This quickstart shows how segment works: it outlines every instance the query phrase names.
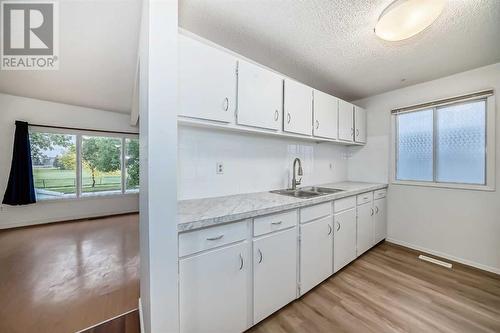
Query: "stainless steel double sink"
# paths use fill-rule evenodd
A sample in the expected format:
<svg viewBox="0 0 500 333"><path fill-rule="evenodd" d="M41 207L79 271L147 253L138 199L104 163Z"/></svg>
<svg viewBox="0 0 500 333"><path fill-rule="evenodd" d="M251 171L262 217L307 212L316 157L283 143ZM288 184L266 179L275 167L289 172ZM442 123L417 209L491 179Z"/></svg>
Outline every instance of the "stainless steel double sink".
<svg viewBox="0 0 500 333"><path fill-rule="evenodd" d="M306 199L318 196L326 195L344 191L340 189L335 189L323 187L309 186L311 187L306 187L295 189L286 189L270 191L272 193L300 198Z"/></svg>

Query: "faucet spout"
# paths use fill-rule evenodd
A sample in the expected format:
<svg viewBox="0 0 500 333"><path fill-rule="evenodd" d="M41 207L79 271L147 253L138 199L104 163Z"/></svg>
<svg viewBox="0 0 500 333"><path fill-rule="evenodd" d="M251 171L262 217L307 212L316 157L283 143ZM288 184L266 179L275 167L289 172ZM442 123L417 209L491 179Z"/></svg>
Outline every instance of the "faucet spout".
<svg viewBox="0 0 500 333"><path fill-rule="evenodd" d="M298 168L297 173L299 176L303 176L303 170L301 165L301 161L299 158L295 158L293 164L293 172L292 185L292 189L295 190L297 186L301 184L301 178L297 180L296 177L296 166L298 163Z"/></svg>

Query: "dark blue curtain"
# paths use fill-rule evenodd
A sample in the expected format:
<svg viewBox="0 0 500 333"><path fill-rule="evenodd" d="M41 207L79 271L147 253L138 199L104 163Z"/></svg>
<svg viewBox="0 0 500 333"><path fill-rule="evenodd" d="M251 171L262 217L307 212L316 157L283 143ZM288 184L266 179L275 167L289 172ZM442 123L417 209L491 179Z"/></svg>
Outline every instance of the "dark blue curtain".
<svg viewBox="0 0 500 333"><path fill-rule="evenodd" d="M29 138L28 123L26 122L16 121L16 127L14 141L13 155L7 188L3 200L3 204L14 205L23 205L35 203L36 199L33 178L30 141Z"/></svg>

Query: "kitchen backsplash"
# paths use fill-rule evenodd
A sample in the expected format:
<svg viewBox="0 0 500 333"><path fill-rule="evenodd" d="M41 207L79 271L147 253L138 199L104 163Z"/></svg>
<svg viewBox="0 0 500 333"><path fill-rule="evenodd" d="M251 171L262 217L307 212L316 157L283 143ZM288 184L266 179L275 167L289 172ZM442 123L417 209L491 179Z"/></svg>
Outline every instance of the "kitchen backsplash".
<svg viewBox="0 0 500 333"><path fill-rule="evenodd" d="M347 159L348 151L346 147L332 144L301 141L297 140L218 131L207 129L184 127L180 127L178 134L178 200L220 196L242 193L249 193L290 187L293 160L297 157L301 159L304 173L301 185L310 185L347 180ZM222 173L217 173L222 163Z"/></svg>

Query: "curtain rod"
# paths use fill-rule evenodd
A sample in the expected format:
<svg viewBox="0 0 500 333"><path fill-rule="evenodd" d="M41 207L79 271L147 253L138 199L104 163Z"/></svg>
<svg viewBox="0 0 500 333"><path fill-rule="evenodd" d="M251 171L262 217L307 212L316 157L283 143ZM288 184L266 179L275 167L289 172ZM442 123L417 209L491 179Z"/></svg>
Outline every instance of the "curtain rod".
<svg viewBox="0 0 500 333"><path fill-rule="evenodd" d="M69 127L61 126L53 126L49 125L37 124L28 123L29 127L30 126L45 128L61 129L68 130L85 131L90 132L107 133L118 134L137 135L140 133L134 132L119 131L107 130L92 129L82 128Z"/></svg>
<svg viewBox="0 0 500 333"><path fill-rule="evenodd" d="M468 94L437 100L425 103L402 107L391 110L391 114L396 114L414 111L418 110L442 105L451 104L458 102L486 97L490 96L494 94L494 89L489 89L485 90Z"/></svg>

